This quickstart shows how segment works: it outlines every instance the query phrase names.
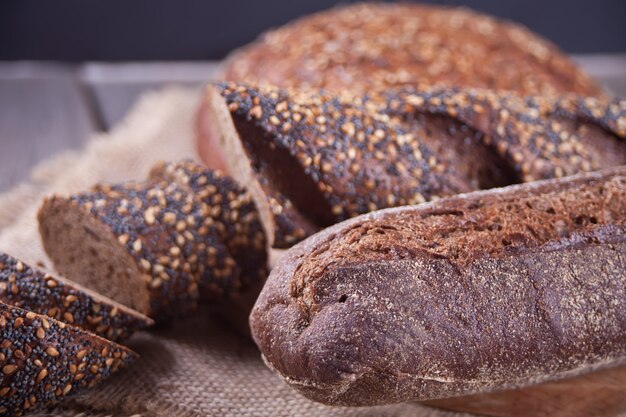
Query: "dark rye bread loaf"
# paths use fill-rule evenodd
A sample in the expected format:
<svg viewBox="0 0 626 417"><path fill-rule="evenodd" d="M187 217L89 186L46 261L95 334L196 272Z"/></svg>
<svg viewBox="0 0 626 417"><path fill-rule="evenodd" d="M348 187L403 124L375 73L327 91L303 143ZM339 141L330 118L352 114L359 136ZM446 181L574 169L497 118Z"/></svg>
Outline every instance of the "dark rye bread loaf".
<svg viewBox="0 0 626 417"><path fill-rule="evenodd" d="M39 213L40 231L45 249L57 269L66 276L119 302L157 319L186 315L196 311L199 302L216 300L236 294L248 285L266 277L266 252L264 236L254 205L245 191L229 178L217 172L194 166L190 161L166 166L158 165L148 181L109 185L97 185L91 191L68 197L53 196L45 201ZM238 264L244 250L248 251L248 259Z"/></svg>
<svg viewBox="0 0 626 417"><path fill-rule="evenodd" d="M283 87L323 88L332 91L347 89L362 93L377 89L422 83L511 90L527 95L538 95L570 92L585 95L602 95L602 90L553 44L519 25L465 9L413 4L359 4L329 10L302 18L280 28L267 32L256 41L236 52L228 59L222 76L226 80L240 82L265 83Z"/></svg>
<svg viewBox="0 0 626 417"><path fill-rule="evenodd" d="M10 305L50 317L114 341L126 338L137 330L152 325L151 319L116 302L82 287L75 283L60 277L54 277L47 273L33 268L19 260L0 252L0 301Z"/></svg>
<svg viewBox="0 0 626 417"><path fill-rule="evenodd" d="M517 183L565 176L626 163L626 101L567 96L559 98L532 97L522 98L513 94L488 90L437 88L432 87L406 88L359 96L348 94L333 95L322 92L287 90L230 83L218 83L208 86L206 100L211 110L204 112L212 131L202 140L210 141L213 152L204 158L207 164L226 166L229 173L250 192L256 202L270 242L274 247L285 248L324 227L353 216L378 209L421 202L455 194Z"/></svg>
<svg viewBox="0 0 626 417"><path fill-rule="evenodd" d="M411 207L394 208L364 215L326 229L289 250L272 271L250 317L253 336L269 366L275 369L293 386L313 400L335 405L367 405L451 397L518 387L585 373L600 368L626 363L626 166L557 180L550 180L471 193Z"/></svg>
<svg viewBox="0 0 626 417"><path fill-rule="evenodd" d="M0 416L15 416L41 409L61 401L87 387L92 387L135 359L137 355L129 349L97 336L48 317L5 304L0 301Z"/></svg>

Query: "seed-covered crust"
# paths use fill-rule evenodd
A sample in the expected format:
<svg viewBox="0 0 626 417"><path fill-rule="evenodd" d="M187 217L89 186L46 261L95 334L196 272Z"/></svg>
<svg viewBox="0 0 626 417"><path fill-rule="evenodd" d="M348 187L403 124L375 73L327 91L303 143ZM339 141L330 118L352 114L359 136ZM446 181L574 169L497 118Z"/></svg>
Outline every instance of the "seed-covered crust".
<svg viewBox="0 0 626 417"><path fill-rule="evenodd" d="M131 257L148 290L149 305L144 313L158 319L186 315L196 310L199 302L216 300L239 293L249 282L267 278L265 241L254 206L244 191L231 180L217 172L202 169L189 161L180 164L162 165L156 168L148 181L110 185L98 184L89 192L77 194L67 198L55 196L47 200L42 207L39 216L44 245L58 270L71 277L74 272L58 253L58 243L49 235L50 213L79 212L102 225L112 235L111 244L121 247L123 252ZM242 262L245 252L248 257Z"/></svg>
<svg viewBox="0 0 626 417"><path fill-rule="evenodd" d="M236 279L238 272L234 260L229 256L225 247L217 238L217 234L212 225L204 224L208 208L201 212L198 201L189 193L174 184L164 188L155 184L133 183L111 185L98 185L90 192L73 195L67 200L62 197L52 197L43 205L42 214L56 205L63 205L65 210L82 210L94 217L111 231L119 243L136 262L149 291L149 309L144 313L156 319L187 314L196 309L201 293L220 292L224 289L238 285ZM200 277L210 270L214 282L201 282ZM56 268L63 273L63 265L53 258Z"/></svg>
<svg viewBox="0 0 626 417"><path fill-rule="evenodd" d="M240 277L244 286L251 282L264 281L268 275L266 241L258 213L250 194L231 178L216 170L210 170L192 161L183 161L175 163L160 163L153 168L150 175L151 180L162 182L175 182L182 187L188 187L195 197L211 207L209 217L213 221L212 225L219 233L219 239L224 243L240 270Z"/></svg>
<svg viewBox="0 0 626 417"><path fill-rule="evenodd" d="M26 264L4 253L0 253L0 301L13 306L44 315L91 332L110 340L115 341L126 338L139 329L147 327L153 323L151 319L64 279L54 277L47 273L33 268Z"/></svg>
<svg viewBox="0 0 626 417"><path fill-rule="evenodd" d="M45 316L7 305L0 301L0 415L19 415L49 406L88 387L94 386L131 362L137 355L129 349Z"/></svg>
<svg viewBox="0 0 626 417"><path fill-rule="evenodd" d="M330 10L305 17L280 28L266 33L255 42L234 53L228 61L223 75L224 79L240 82L267 83L283 87L295 87L322 88L334 91L345 89L362 93L376 89L421 83L514 90L524 94L578 93L584 95L602 95L602 90L569 59L551 43L519 25L497 19L465 9L411 4L360 4Z"/></svg>
<svg viewBox="0 0 626 417"><path fill-rule="evenodd" d="M618 167L604 171L465 194L411 207L401 207L370 213L325 229L289 250L275 266L258 299L250 318L252 334L268 364L310 399L336 405L368 405L451 397L520 387L626 364L626 168Z"/></svg>
<svg viewBox="0 0 626 417"><path fill-rule="evenodd" d="M218 116L213 117L217 127L213 141L221 141L231 174L251 191L259 206L266 205L275 231L272 242L275 247L288 247L316 229L359 214L383 208L417 203L472 190L535 180L560 177L626 163L626 101L571 97L553 98L532 97L522 98L513 94L488 90L435 88L405 88L360 96L348 94L333 95L315 91L283 90L268 86L256 87L231 83L219 83L208 87L207 97L212 112L229 115L228 119ZM280 179L286 176L302 182L301 189L307 189L308 198ZM232 143L238 141L243 152L232 152ZM311 195L319 195L314 204L304 204ZM248 174L241 168L242 158L248 160ZM324 213L310 213L313 206Z"/></svg>

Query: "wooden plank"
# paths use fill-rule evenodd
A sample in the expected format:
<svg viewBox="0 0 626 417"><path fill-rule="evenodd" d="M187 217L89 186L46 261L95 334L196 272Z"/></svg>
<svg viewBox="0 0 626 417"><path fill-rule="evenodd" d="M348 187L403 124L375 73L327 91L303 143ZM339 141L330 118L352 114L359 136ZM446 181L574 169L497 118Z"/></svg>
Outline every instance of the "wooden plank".
<svg viewBox="0 0 626 417"><path fill-rule="evenodd" d="M25 63L5 64L0 65L0 191L4 191L21 181L28 179L30 171L36 163L64 149L77 149L83 146L89 136L95 129L90 113L84 102L79 86L74 76L74 70L71 66L47 65Z"/></svg>
<svg viewBox="0 0 626 417"><path fill-rule="evenodd" d="M114 64L94 63L86 64L81 72L81 80L88 87L97 106L102 122L106 128L110 128L120 121L140 95L147 90L157 89L165 85L199 86L215 77L219 62L182 62L130 63ZM615 94L626 96L626 55L622 54L614 55L577 55L573 57L588 72Z"/></svg>
<svg viewBox="0 0 626 417"><path fill-rule="evenodd" d="M581 67L605 86L610 91L614 94L621 97L626 97L626 54L589 54L585 55L574 55L573 58Z"/></svg>
<svg viewBox="0 0 626 417"><path fill-rule="evenodd" d="M90 63L83 66L80 77L82 82L87 88L97 109L100 120L105 128L109 129L119 122L126 114L141 94L150 90L155 90L170 85L199 88L203 84L213 79L219 66L219 62L157 62L155 63L128 63L116 64Z"/></svg>
<svg viewBox="0 0 626 417"><path fill-rule="evenodd" d="M496 417L611 417L624 416L626 412L626 365L594 372L580 376L536 385L521 389L429 401L424 404L440 408Z"/></svg>

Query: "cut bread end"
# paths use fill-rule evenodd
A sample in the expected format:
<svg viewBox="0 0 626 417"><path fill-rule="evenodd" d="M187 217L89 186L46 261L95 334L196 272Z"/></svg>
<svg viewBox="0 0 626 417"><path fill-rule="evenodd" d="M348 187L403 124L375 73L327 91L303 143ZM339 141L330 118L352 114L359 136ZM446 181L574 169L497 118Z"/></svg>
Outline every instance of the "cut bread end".
<svg viewBox="0 0 626 417"><path fill-rule="evenodd" d="M206 125L211 127L205 142L209 144L205 148L209 156L214 152L221 152L219 159L224 161L228 173L252 195L258 210L270 247L275 239L275 221L268 199L255 175L240 138L225 99L217 86L209 85L206 90L207 106L205 113ZM206 163L210 164L210 160L203 155Z"/></svg>
<svg viewBox="0 0 626 417"><path fill-rule="evenodd" d="M304 168L288 151L277 146L270 134L242 116L232 114L219 86L209 85L206 92L206 106L202 117L204 127L204 136L198 139L206 145L199 145L206 153L202 155L206 164L211 164L216 159L224 161L229 174L250 192L259 212L270 246L280 248L288 247L305 237L335 222L331 206L318 188L314 180L304 172ZM208 155L212 152L220 155Z"/></svg>
<svg viewBox="0 0 626 417"><path fill-rule="evenodd" d="M145 279L135 259L129 254L124 245L110 230L84 208L74 204L70 199L54 196L45 201L40 210L38 216L43 246L59 272L70 279L121 304L146 315L151 315L149 292Z"/></svg>
<svg viewBox="0 0 626 417"><path fill-rule="evenodd" d="M148 317L140 313L65 278L58 276L54 276L42 270L36 269L9 255L0 252L0 301L10 305L28 310L38 314L42 314L114 341L125 339L137 330L151 326L154 322Z"/></svg>

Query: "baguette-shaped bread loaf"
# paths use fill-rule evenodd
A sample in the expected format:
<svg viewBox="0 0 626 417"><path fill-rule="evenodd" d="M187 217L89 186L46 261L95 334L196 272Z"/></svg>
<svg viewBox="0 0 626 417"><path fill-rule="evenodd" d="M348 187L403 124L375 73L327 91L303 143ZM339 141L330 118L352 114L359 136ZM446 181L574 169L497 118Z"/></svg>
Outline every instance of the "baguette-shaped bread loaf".
<svg viewBox="0 0 626 417"><path fill-rule="evenodd" d="M229 173L251 193L258 207L269 241L274 247L285 248L322 228L362 213L384 208L417 203L470 191L570 175L626 163L626 101L571 97L554 98L536 97L523 98L506 92L441 88L407 88L362 96L326 94L322 92L286 90L229 83L220 83L208 86L204 115L210 128L200 140L209 142L212 152L205 158L208 165L226 165Z"/></svg>
<svg viewBox="0 0 626 417"><path fill-rule="evenodd" d="M56 277L36 269L9 255L0 252L0 301L13 306L44 315L82 329L89 331L113 341L124 339L137 330L151 325L153 321L149 318L114 301L61 277Z"/></svg>
<svg viewBox="0 0 626 417"><path fill-rule="evenodd" d="M88 387L92 387L132 361L138 356L129 349L97 336L48 317L5 304L0 301L0 416L15 416L34 411L50 406Z"/></svg>
<svg viewBox="0 0 626 417"><path fill-rule="evenodd" d="M40 231L45 249L58 271L73 280L156 319L185 315L195 311L199 302L217 300L238 293L246 284L267 278L265 240L255 207L247 193L232 180L218 172L204 169L187 161L169 166L157 166L148 181L96 186L90 191L67 197L53 196L45 201L39 213ZM248 252L247 262L239 265L234 256L241 258L244 247Z"/></svg>
<svg viewBox="0 0 626 417"><path fill-rule="evenodd" d="M273 84L282 87L323 88L330 91L351 90L365 93L375 89L422 83L511 90L526 94L540 95L571 92L586 95L601 95L601 89L563 53L556 46L520 25L496 19L467 9L415 4L379 4L354 5L333 9L308 16L266 33L254 42L231 55L227 61L223 76L226 80Z"/></svg>
<svg viewBox="0 0 626 417"><path fill-rule="evenodd" d="M273 270L250 316L252 334L268 365L309 398L329 404L344 405L367 405L458 396L518 387L580 374L626 362L626 166L598 172L460 195L435 202L374 212L330 227L288 250Z"/></svg>

